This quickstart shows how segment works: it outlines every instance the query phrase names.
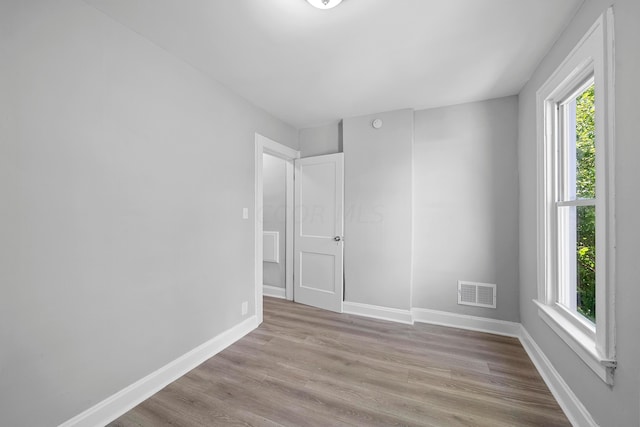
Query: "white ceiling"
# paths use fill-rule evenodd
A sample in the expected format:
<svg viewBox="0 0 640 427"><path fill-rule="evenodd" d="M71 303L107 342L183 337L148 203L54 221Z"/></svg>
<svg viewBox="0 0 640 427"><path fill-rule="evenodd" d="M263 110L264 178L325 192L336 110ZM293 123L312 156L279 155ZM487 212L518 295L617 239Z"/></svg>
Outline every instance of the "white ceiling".
<svg viewBox="0 0 640 427"><path fill-rule="evenodd" d="M224 84L240 95L297 128L310 127L348 117L403 108L427 108L517 94L583 0L344 0L336 9L316 10L304 0L85 0L168 51Z"/></svg>

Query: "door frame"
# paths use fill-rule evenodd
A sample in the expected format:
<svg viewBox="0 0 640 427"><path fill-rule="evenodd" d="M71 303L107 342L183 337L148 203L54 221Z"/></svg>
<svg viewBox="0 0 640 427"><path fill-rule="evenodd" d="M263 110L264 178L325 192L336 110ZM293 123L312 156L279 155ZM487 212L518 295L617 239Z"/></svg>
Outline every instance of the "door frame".
<svg viewBox="0 0 640 427"><path fill-rule="evenodd" d="M255 312L259 323L263 322L263 211L264 207L263 196L264 191L263 174L263 155L268 154L286 160L286 206L285 279L285 291L286 299L293 300L293 277L294 213L295 204L294 197L294 160L300 158L300 152L270 139L258 133L255 133L255 209L254 214L255 226Z"/></svg>

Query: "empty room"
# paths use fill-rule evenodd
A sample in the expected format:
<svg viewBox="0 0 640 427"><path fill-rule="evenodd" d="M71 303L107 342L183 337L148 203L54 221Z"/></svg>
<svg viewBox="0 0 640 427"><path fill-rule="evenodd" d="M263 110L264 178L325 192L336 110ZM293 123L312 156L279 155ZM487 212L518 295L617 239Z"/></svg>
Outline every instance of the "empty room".
<svg viewBox="0 0 640 427"><path fill-rule="evenodd" d="M640 190L640 0L0 0L0 427L169 426L510 426L640 427Z"/></svg>

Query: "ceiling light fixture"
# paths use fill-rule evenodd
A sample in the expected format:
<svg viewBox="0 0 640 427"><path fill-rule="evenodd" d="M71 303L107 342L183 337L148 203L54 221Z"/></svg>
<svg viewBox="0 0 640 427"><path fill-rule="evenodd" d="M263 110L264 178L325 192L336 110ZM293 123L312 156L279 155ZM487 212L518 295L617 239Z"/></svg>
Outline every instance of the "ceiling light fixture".
<svg viewBox="0 0 640 427"><path fill-rule="evenodd" d="M341 3L342 0L307 0L311 5L319 9L329 9L334 7Z"/></svg>

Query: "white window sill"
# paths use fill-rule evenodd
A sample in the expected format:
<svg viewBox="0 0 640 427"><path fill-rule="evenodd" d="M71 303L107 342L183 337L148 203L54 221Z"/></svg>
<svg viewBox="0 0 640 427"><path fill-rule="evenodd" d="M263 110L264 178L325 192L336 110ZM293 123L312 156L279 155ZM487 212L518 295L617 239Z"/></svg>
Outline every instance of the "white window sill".
<svg viewBox="0 0 640 427"><path fill-rule="evenodd" d="M543 320L598 376L601 380L610 385L613 385L613 374L617 361L603 357L597 349L594 337L577 326L566 317L568 316L555 306L544 304L534 299L534 303L538 306L538 311L539 315Z"/></svg>

